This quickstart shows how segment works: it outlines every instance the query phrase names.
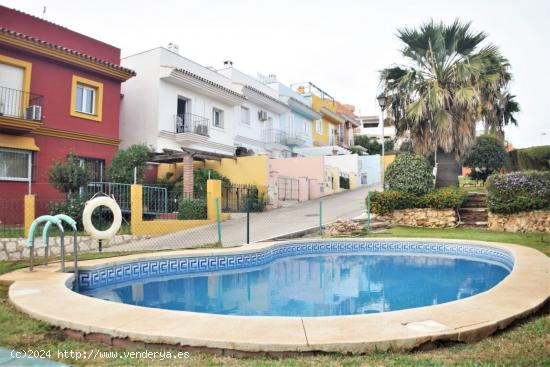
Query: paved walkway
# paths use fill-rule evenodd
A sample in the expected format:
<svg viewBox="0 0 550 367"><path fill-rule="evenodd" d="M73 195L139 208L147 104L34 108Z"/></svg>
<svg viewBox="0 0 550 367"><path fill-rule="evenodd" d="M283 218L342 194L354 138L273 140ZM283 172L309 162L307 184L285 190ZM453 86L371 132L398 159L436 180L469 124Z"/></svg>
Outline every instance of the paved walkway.
<svg viewBox="0 0 550 367"><path fill-rule="evenodd" d="M251 214L250 229L250 241L255 242L266 240L314 227L319 225L319 199L305 202L265 212ZM217 225L207 225L146 240L117 246L110 247L108 251L120 251L187 248L191 248L208 243L213 243L217 241ZM365 208L365 199L368 189L373 191L374 187L361 187L354 190L346 191L323 198L323 223L329 223L339 218L352 218L364 212ZM242 217L223 222L221 226L222 236L223 247L237 246L246 243L246 218Z"/></svg>

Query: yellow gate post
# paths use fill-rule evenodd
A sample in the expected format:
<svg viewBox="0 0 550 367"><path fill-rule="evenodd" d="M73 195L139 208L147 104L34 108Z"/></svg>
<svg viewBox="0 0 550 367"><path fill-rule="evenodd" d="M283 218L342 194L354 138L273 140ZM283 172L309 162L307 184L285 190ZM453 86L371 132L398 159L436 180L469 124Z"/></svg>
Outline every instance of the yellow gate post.
<svg viewBox="0 0 550 367"><path fill-rule="evenodd" d="M133 184L131 187L131 234L138 234L138 229L140 225L143 220L143 198L142 194L143 190L142 185L137 184Z"/></svg>
<svg viewBox="0 0 550 367"><path fill-rule="evenodd" d="M207 216L208 220L216 220L216 198L219 198L220 204L221 206L221 180L211 179L207 181Z"/></svg>
<svg viewBox="0 0 550 367"><path fill-rule="evenodd" d="M30 195L24 195L24 233L27 238L29 231L30 227L35 218L35 195L28 194Z"/></svg>

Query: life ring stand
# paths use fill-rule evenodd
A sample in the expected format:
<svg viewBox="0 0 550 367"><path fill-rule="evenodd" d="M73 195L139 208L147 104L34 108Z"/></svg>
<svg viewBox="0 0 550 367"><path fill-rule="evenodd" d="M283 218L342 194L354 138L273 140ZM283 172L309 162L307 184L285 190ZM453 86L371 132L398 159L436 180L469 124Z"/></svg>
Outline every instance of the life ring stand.
<svg viewBox="0 0 550 367"><path fill-rule="evenodd" d="M117 203L113 198L106 196L99 196L101 197L96 197L86 202L82 216L84 229L92 238L100 240L108 240L114 237L121 227L122 219L121 209ZM110 209L113 214L113 222L108 229L101 231L96 228L95 227L92 222L92 214L94 210L100 206L104 206Z"/></svg>

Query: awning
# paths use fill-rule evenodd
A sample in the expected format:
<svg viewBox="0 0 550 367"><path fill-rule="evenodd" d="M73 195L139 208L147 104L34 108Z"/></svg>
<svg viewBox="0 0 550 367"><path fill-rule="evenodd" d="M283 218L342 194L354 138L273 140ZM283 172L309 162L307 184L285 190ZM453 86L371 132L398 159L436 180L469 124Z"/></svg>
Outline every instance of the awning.
<svg viewBox="0 0 550 367"><path fill-rule="evenodd" d="M4 134L0 134L0 147L4 148L8 148L21 150L32 151L38 151L40 150L36 144L34 137L29 137L13 135Z"/></svg>

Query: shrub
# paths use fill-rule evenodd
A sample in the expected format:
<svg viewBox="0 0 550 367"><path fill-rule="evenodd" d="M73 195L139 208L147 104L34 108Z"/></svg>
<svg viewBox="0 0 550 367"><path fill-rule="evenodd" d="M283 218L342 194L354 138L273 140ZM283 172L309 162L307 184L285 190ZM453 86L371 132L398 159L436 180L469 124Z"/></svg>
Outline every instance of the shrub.
<svg viewBox="0 0 550 367"><path fill-rule="evenodd" d="M467 193L463 190L451 187L434 190L424 195L417 196L412 194L395 191L375 192L371 192L371 211L376 214L386 215L396 210L402 209L421 208L447 209L460 207L466 198Z"/></svg>
<svg viewBox="0 0 550 367"><path fill-rule="evenodd" d="M550 170L550 144L545 146L540 146L513 150L509 153L510 169L514 171L537 170Z"/></svg>
<svg viewBox="0 0 550 367"><path fill-rule="evenodd" d="M463 161L463 165L471 169L469 176L475 180L481 180L485 181L491 174L498 171L506 166L507 160L507 154L501 141L495 137L486 135L478 137L473 145L465 155Z"/></svg>
<svg viewBox="0 0 550 367"><path fill-rule="evenodd" d="M543 209L550 210L550 172L532 171L525 172L514 172L504 175L494 175L489 178L487 182L488 194L488 206L490 211L494 213L510 214L519 212Z"/></svg>
<svg viewBox="0 0 550 367"><path fill-rule="evenodd" d="M50 215L65 214L72 218L77 222L77 226L79 230L83 230L82 215L85 204L87 200L82 198L77 195L78 194L68 195L67 200L60 202L50 202L48 205L48 210Z"/></svg>
<svg viewBox="0 0 550 367"><path fill-rule="evenodd" d="M268 203L267 195L259 191L258 188L256 188L249 191L248 198L251 212L260 212L264 211Z"/></svg>
<svg viewBox="0 0 550 367"><path fill-rule="evenodd" d="M207 208L206 201L199 199L183 199L179 204L178 213L177 218L181 220L202 219L207 219Z"/></svg>
<svg viewBox="0 0 550 367"><path fill-rule="evenodd" d="M106 175L108 181L120 183L134 183L134 168L137 168L137 183L142 183L144 179L147 162L150 160L153 153L151 149L147 146L142 144L136 144L124 149L119 150L113 158L111 166L107 168Z"/></svg>
<svg viewBox="0 0 550 367"><path fill-rule="evenodd" d="M62 193L73 193L78 191L80 187L86 185L92 178L92 173L86 166L80 165L77 158L71 153L69 153L66 163L57 160L49 169L47 174L48 180L56 189Z"/></svg>
<svg viewBox="0 0 550 367"><path fill-rule="evenodd" d="M407 193L419 196L428 193L433 187L433 174L428 162L423 156L405 153L396 156L396 160L389 165L385 173L385 184L390 191L398 191L403 193Z"/></svg>
<svg viewBox="0 0 550 367"><path fill-rule="evenodd" d="M466 191L451 187L447 187L432 191L425 195L424 199L426 207L437 209L442 209L457 208L461 207L466 198L467 194Z"/></svg>

